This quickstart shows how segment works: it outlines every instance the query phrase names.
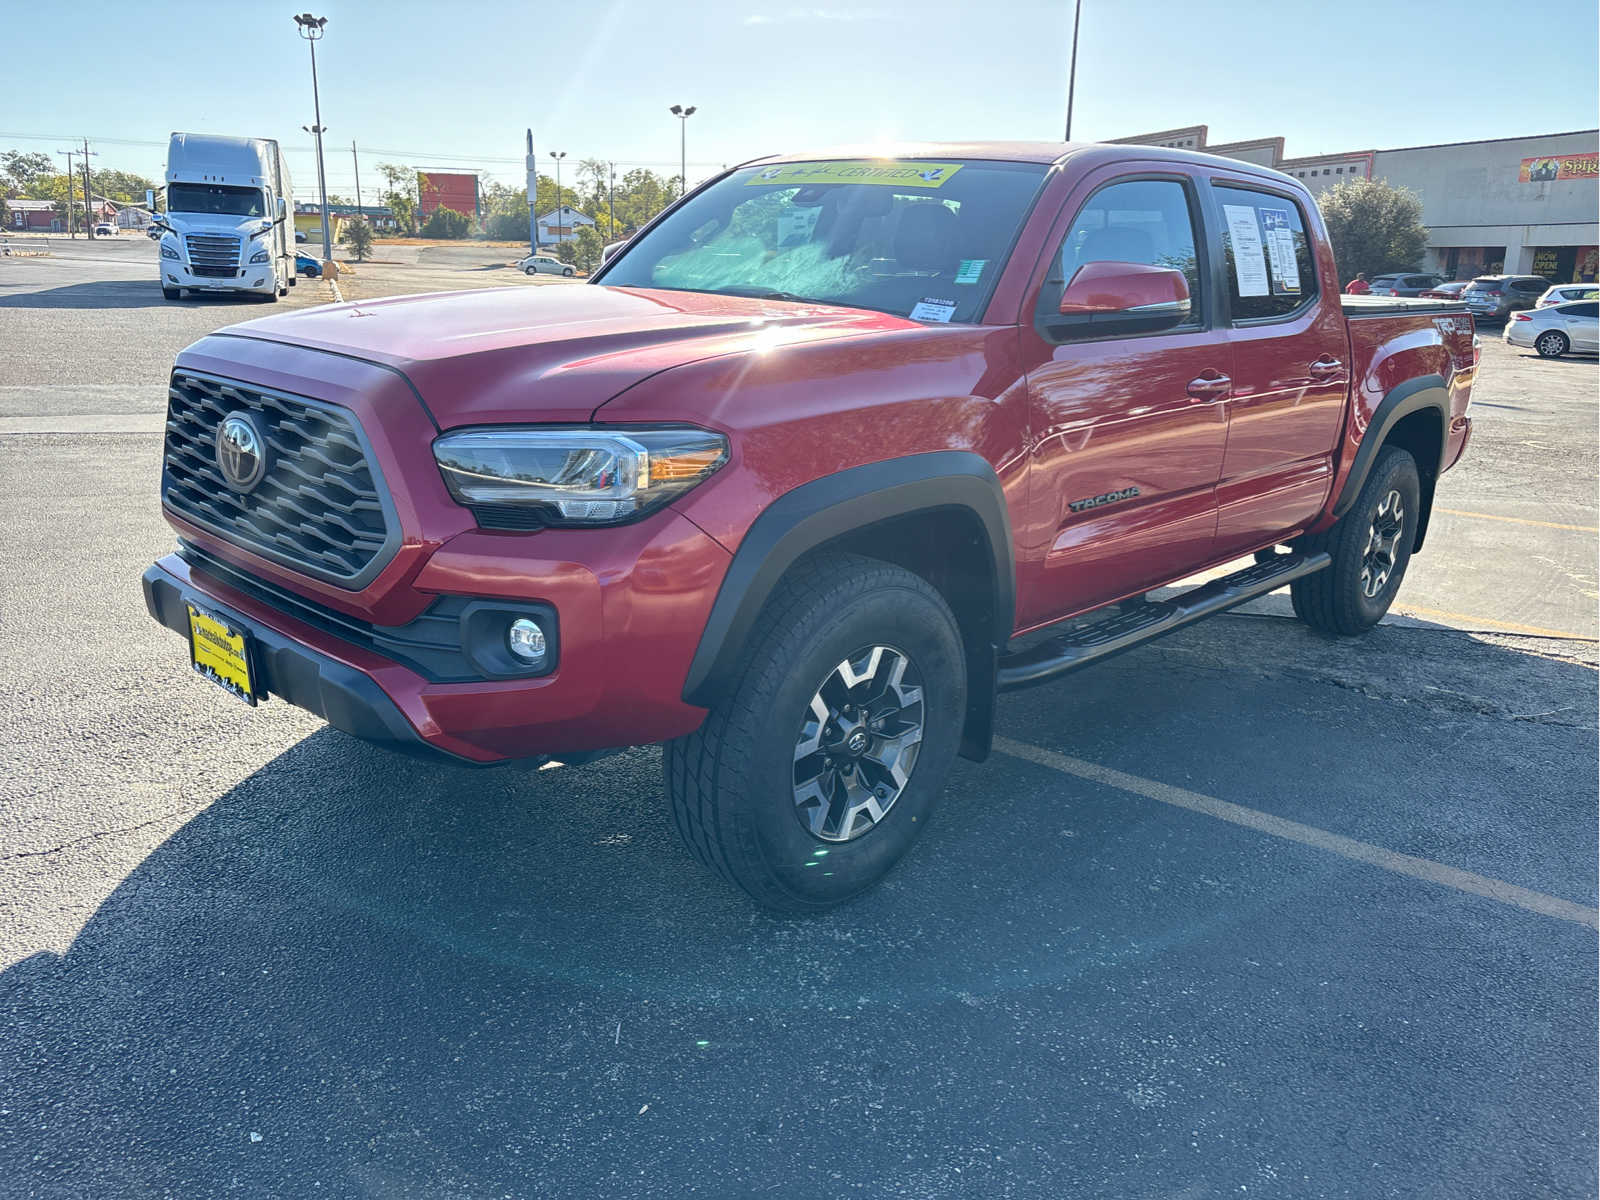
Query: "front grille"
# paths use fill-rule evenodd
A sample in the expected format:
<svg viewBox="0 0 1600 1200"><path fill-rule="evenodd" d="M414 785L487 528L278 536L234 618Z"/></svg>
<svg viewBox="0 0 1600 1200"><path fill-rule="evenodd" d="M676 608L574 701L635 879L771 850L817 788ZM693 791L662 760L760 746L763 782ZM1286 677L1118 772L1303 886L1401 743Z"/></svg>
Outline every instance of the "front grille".
<svg viewBox="0 0 1600 1200"><path fill-rule="evenodd" d="M189 372L175 372L170 382L163 479L163 500L179 515L214 534L305 574L350 588L364 587L387 563L399 545L399 528L360 429L347 409ZM227 484L217 459L216 441L219 424L235 411L252 417L265 437L267 462L264 475L249 493L238 492Z"/></svg>
<svg viewBox="0 0 1600 1200"><path fill-rule="evenodd" d="M213 277L232 277L237 274L240 263L241 239L233 235L210 235L188 234L185 239L191 270L194 275Z"/></svg>

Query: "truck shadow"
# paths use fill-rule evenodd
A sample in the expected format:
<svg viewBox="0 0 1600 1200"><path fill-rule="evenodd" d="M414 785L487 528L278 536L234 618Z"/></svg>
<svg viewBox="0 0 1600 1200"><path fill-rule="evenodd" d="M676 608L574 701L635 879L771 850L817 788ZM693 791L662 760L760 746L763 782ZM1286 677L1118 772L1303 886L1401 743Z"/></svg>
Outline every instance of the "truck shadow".
<svg viewBox="0 0 1600 1200"><path fill-rule="evenodd" d="M553 1194L581 1194L605 1155L643 1173L660 1147L620 1123L664 1089L694 1088L707 1029L750 1028L749 1040L717 1069L739 1076L742 1053L774 1072L773 1054L792 1055L797 1089L821 1089L803 1060L837 1055L839 1009L919 1021L935 1010L993 1020L1014 994L1065 991L1057 1003L1122 1013L1115 972L1246 922L1281 920L1272 894L1185 892L1177 906L1152 892L1127 797L1066 776L1040 784L1012 758L957 769L941 817L907 864L878 891L825 917L797 922L765 917L686 858L664 815L656 750L634 751L578 769L478 771L412 763L325 729L294 745L190 819L121 881L62 955L39 953L0 974L0 1155L64 1194L312 1194L491 1194L561 1178ZM1127 730L1173 734L1167 758L1144 769L1181 782L1216 748L1175 735L1196 725L1193 680L1174 685L1175 673L1226 675L1228 653L1186 633L1022 706L1007 700L1003 734L1113 759L1135 747ZM1593 696L1592 670L1479 645L1465 671L1501 664L1517 676L1506 703L1523 694ZM1314 714L1334 739L1362 710L1387 704L1337 679L1329 692L1347 712ZM1240 776L1279 770L1281 741L1235 748ZM1286 623L1256 619L1229 631L1223 642L1283 636ZM1459 719L1482 711L1462 700L1436 733L1447 748L1460 741ZM681 1097L677 1133L692 1147L704 1133L682 1123L711 1105ZM1389 654L1403 632L1378 630L1366 654ZM1189 864L1197 876L1231 869L1208 853ZM999 1075L984 1083L1000 1105L1014 1082ZM1419 693L1434 684L1401 674L1389 686ZM1316 861L1307 888L1340 868ZM1111 874L1094 862L1124 853Z"/></svg>
<svg viewBox="0 0 1600 1200"><path fill-rule="evenodd" d="M225 294L186 296L182 301L168 301L162 296L159 284L152 280L117 280L72 284L50 289L24 291L8 294L0 291L0 309L81 309L86 310L159 308L180 304L198 307L236 307L269 310L269 304L255 295Z"/></svg>

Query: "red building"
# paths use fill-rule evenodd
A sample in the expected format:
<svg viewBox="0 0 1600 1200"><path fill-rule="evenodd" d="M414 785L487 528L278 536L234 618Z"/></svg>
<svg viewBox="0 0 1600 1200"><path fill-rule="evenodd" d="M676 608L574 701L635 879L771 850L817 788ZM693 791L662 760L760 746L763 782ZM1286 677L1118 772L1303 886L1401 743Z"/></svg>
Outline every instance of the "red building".
<svg viewBox="0 0 1600 1200"><path fill-rule="evenodd" d="M440 207L448 208L474 219L479 217L479 197L478 178L474 173L418 172L419 208L423 220Z"/></svg>
<svg viewBox="0 0 1600 1200"><path fill-rule="evenodd" d="M17 198L6 201L10 213L6 223L8 229L19 231L34 231L59 232L66 229L62 219L56 212L52 201Z"/></svg>

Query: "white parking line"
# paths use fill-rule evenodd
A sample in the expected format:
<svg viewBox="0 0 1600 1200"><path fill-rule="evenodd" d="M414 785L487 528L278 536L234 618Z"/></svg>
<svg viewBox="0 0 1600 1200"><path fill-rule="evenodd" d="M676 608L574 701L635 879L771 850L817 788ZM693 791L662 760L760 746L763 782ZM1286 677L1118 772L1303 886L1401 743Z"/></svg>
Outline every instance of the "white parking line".
<svg viewBox="0 0 1600 1200"><path fill-rule="evenodd" d="M1150 799L1372 865L1393 873L1408 876L1593 929L1600 929L1600 910L1428 860L1390 851L1378 846L1212 797L1150 780L1008 738L995 737L994 748L1007 755Z"/></svg>

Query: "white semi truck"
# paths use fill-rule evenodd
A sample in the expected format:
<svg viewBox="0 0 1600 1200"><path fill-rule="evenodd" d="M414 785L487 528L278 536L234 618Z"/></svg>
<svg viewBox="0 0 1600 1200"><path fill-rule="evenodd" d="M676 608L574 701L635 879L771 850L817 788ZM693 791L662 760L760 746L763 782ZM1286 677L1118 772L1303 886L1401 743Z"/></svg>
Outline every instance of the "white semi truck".
<svg viewBox="0 0 1600 1200"><path fill-rule="evenodd" d="M177 300L186 292L250 292L275 300L295 283L295 246L292 215L293 194L287 165L277 140L176 132L171 135L166 172L166 211L159 219L161 288L166 299Z"/></svg>

